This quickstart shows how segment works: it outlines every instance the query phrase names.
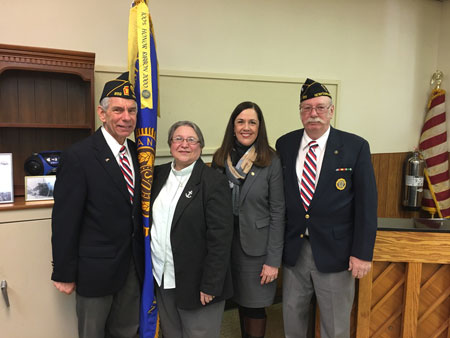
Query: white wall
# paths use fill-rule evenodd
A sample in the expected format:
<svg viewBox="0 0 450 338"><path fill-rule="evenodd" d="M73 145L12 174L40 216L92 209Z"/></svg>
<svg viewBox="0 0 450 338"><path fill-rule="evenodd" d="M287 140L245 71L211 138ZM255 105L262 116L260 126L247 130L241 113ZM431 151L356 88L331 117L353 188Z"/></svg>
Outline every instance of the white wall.
<svg viewBox="0 0 450 338"><path fill-rule="evenodd" d="M417 144L427 95L429 79L436 66L441 3L433 1L395 0L362 1L358 0L292 1L206 1L197 1L194 10L191 2L171 1L172 5L153 1L153 17L158 36L159 55L163 68L202 71L218 71L228 73L244 73L305 78L333 79L342 81L337 127L361 134L369 140L374 152L392 152L409 150ZM287 114L298 114L296 106Z"/></svg>
<svg viewBox="0 0 450 338"><path fill-rule="evenodd" d="M430 77L438 66L450 77L449 46L450 4L432 0L324 0L320 2L301 0L206 0L186 1L182 0L160 1L152 0L149 4L156 32L160 66L161 70L168 70L291 77L303 80L307 77L340 81L337 127L359 134L369 140L373 153L409 151L417 144L428 94ZM74 1L30 0L19 2L1 0L0 22L1 42L6 43L88 51L95 52L97 65L125 69L128 11L129 1L85 0ZM299 114L296 105L284 114ZM211 127L215 127L214 120L210 120ZM189 118L180 112L180 118ZM450 81L444 82L450 89Z"/></svg>
<svg viewBox="0 0 450 338"><path fill-rule="evenodd" d="M85 51L96 53L96 63L101 65L118 66L126 67L126 52L128 21L128 12L131 1L125 0L116 0L112 1L104 0L78 0L74 1L68 0L57 1L53 0L24 0L20 1L0 0L0 43Z"/></svg>
<svg viewBox="0 0 450 338"><path fill-rule="evenodd" d="M441 18L440 20L441 24L441 28L439 38L438 68L444 73L444 80L442 86L445 89L450 93L450 2L447 1L443 3ZM446 99L450 100L450 96L448 94ZM449 105L446 106L449 107Z"/></svg>
<svg viewBox="0 0 450 338"><path fill-rule="evenodd" d="M449 93L450 89L450 2L447 1L443 3L440 22L441 22L441 27L439 37L438 60L437 69L441 70L444 74L444 78L441 87L442 88L447 90L447 94L446 96L448 103L450 99ZM450 116L449 112L448 107L450 107L449 103L446 104L447 110L447 132L450 136ZM448 142L449 150L450 152L450 142Z"/></svg>

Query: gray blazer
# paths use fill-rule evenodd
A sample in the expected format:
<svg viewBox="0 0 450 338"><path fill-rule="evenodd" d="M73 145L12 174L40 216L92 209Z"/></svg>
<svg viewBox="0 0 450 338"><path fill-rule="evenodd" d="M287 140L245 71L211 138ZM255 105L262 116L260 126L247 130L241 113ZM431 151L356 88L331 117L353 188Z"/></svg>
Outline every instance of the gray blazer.
<svg viewBox="0 0 450 338"><path fill-rule="evenodd" d="M281 163L279 158L275 154L270 165L264 168L253 166L248 174L244 183L240 191L240 209L239 213L240 231L240 239L242 247L245 253L251 256L258 256L267 255L265 264L276 267L280 266L282 257L284 238L285 216L285 204Z"/></svg>

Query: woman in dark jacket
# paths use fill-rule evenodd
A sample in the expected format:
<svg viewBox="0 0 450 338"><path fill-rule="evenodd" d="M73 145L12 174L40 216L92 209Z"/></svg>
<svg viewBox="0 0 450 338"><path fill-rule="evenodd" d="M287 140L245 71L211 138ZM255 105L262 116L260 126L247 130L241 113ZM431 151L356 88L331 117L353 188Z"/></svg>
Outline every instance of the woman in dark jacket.
<svg viewBox="0 0 450 338"><path fill-rule="evenodd" d="M258 105L252 102L243 102L235 108L230 117L221 147L215 152L213 159L213 166L223 172L228 179L232 194L234 221L234 232L231 259L231 265L234 291L233 300L238 304L241 326L242 337L264 337L265 333L266 319L265 308L273 303L277 286L278 268L280 267L283 247L285 207L281 166L280 161L274 150L269 145L263 115Z"/></svg>
<svg viewBox="0 0 450 338"><path fill-rule="evenodd" d="M156 295L163 335L168 338L175 337L218 338L226 299L232 295L232 287L229 264L233 225L230 193L226 178L204 164L200 157L204 142L202 134L197 125L188 121L179 121L170 128L168 141L173 161L155 168L152 190L152 205L151 245L153 269L153 275L156 282Z"/></svg>

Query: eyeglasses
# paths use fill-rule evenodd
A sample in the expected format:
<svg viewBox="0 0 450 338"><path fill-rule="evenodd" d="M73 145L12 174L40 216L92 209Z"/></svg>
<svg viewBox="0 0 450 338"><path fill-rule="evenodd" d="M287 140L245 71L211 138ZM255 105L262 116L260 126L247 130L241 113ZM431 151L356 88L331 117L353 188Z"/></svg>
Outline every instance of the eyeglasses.
<svg viewBox="0 0 450 338"><path fill-rule="evenodd" d="M180 144L184 142L186 139L186 142L190 145L196 145L200 141L193 137L190 137L184 138L180 136L175 136L177 137L172 137L172 142L176 144Z"/></svg>
<svg viewBox="0 0 450 338"><path fill-rule="evenodd" d="M320 115L321 114L323 114L328 111L328 110L331 106L330 104L329 106L323 105L319 105L317 106L308 106L300 107L300 109L301 113L308 114L312 113L313 110L316 110L316 113Z"/></svg>

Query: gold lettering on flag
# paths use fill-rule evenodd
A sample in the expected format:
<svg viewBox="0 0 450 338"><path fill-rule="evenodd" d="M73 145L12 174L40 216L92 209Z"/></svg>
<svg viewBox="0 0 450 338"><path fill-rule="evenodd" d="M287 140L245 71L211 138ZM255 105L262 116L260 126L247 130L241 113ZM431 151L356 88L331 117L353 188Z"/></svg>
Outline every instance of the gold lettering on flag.
<svg viewBox="0 0 450 338"><path fill-rule="evenodd" d="M137 36L139 56L139 77L140 91L141 109L148 108L153 109L153 102L152 93L153 95L151 76L150 47L150 36L151 32L149 28L149 14L147 5L144 3L137 4Z"/></svg>

